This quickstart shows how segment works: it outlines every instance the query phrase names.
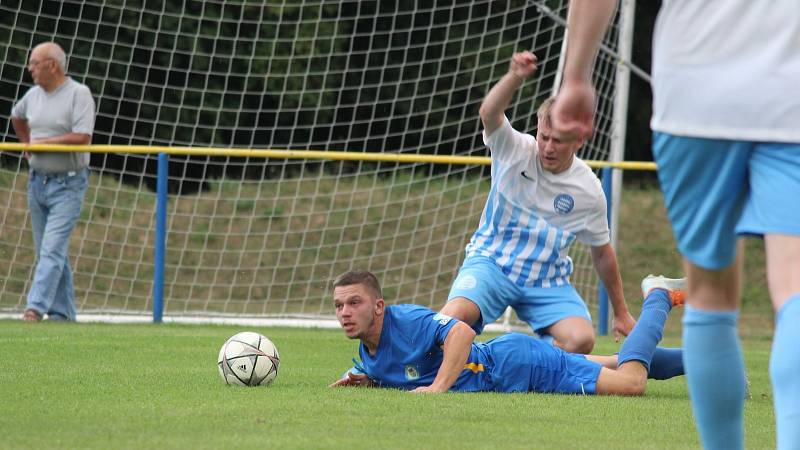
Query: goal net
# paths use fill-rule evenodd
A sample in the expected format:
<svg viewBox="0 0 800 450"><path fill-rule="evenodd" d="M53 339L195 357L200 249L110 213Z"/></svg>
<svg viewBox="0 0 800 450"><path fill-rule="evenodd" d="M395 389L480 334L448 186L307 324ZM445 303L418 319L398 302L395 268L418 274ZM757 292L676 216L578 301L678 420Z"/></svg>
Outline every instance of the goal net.
<svg viewBox="0 0 800 450"><path fill-rule="evenodd" d="M9 120L11 107L33 83L25 67L30 48L42 41L57 41L68 54L68 75L90 87L97 104L94 144L280 149L487 157L477 111L486 92L507 71L511 53L529 48L539 57L539 72L525 83L506 113L515 128L535 133L537 106L554 92L565 33L566 1L384 1L300 2L122 0L118 1L0 2L0 113L4 143L17 142ZM410 302L440 308L464 256L464 248L477 225L489 188L487 165L312 160L223 156L171 156L169 166L169 193L164 302L164 316L318 318L332 317L331 284L335 275L352 268L370 269L381 279L388 303ZM149 314L153 306L156 155L131 154L120 148L113 152L91 154L92 176L80 219L69 248L79 314ZM0 156L0 310L16 314L24 309L35 259L26 202L27 164L17 151L4 150ZM586 160L608 160L615 90L617 26L609 32L597 63L595 83L600 95L596 137L579 153ZM576 268L571 280L591 306L596 304L598 283L586 248L576 244L570 253Z"/></svg>

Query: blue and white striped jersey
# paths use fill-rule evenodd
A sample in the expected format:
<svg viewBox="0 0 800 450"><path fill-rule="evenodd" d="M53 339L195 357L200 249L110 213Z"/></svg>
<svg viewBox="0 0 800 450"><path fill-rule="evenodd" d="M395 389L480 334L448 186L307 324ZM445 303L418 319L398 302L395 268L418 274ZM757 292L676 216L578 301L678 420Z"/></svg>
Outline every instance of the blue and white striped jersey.
<svg viewBox="0 0 800 450"><path fill-rule="evenodd" d="M598 178L584 162L576 157L570 169L558 174L550 173L542 168L538 158L538 147L534 137L514 130L506 118L503 125L488 136L484 135L484 141L492 154L491 188L479 225L466 248L466 257L480 255L492 258L506 275L519 286L534 287L561 286L567 284L574 268L568 253L569 247L576 239L587 245L598 246L607 244L610 240L605 196Z"/></svg>

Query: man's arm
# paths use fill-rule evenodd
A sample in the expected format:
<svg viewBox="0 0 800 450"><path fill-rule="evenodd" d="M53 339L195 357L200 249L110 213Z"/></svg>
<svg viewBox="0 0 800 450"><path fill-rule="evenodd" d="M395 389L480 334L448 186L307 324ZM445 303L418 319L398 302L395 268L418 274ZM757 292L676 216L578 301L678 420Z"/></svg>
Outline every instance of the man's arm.
<svg viewBox="0 0 800 450"><path fill-rule="evenodd" d="M443 346L443 360L432 385L417 388L412 392L436 393L447 392L457 380L469 356L471 349L471 345L476 335L475 331L471 327L460 321L456 321L456 324L449 330Z"/></svg>
<svg viewBox="0 0 800 450"><path fill-rule="evenodd" d="M14 131L20 142L24 143L28 143L30 139L30 128L27 121L21 118L16 117L12 117L11 120Z"/></svg>
<svg viewBox="0 0 800 450"><path fill-rule="evenodd" d="M591 246L591 253L594 266L606 289L614 311L613 329L616 341L619 341L620 335L628 335L635 324L635 320L630 313L626 304L615 251L610 243L600 246Z"/></svg>
<svg viewBox="0 0 800 450"><path fill-rule="evenodd" d="M24 119L16 117L12 117L11 119L14 130L18 138L21 143L29 143L30 139L30 128L27 121ZM23 156L27 161L30 157L30 154L27 150L23 152Z"/></svg>
<svg viewBox="0 0 800 450"><path fill-rule="evenodd" d="M613 16L618 0L571 0L568 15L568 34L566 60L564 68L563 83L552 110L553 130L556 136L563 141L590 138L593 132L593 118L595 110L595 94L591 82L592 69L599 44Z"/></svg>
<svg viewBox="0 0 800 450"><path fill-rule="evenodd" d="M479 110L479 113L487 136L489 135L503 124L505 110L509 105L517 89L523 84L524 80L536 71L537 57L529 51L524 51L513 55L510 65L509 72L504 75L492 88L484 99Z"/></svg>
<svg viewBox="0 0 800 450"><path fill-rule="evenodd" d="M76 145L88 145L91 141L91 135L82 133L67 133L62 135L30 141L31 144L53 144Z"/></svg>

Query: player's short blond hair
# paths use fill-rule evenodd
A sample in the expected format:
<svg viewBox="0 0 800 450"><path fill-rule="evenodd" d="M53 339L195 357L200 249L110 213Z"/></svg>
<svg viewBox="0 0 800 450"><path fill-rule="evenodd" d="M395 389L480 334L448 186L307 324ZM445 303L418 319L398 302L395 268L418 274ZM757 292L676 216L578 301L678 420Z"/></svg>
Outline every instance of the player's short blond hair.
<svg viewBox="0 0 800 450"><path fill-rule="evenodd" d="M550 126L552 125L551 118L551 113L553 105L555 101L555 97L550 97L543 102L539 107L537 111L537 119L545 125Z"/></svg>
<svg viewBox="0 0 800 450"><path fill-rule="evenodd" d="M376 276L370 272L365 270L350 270L336 277L333 284L334 288L342 286L346 286L360 284L366 287L376 299L383 298L380 284Z"/></svg>

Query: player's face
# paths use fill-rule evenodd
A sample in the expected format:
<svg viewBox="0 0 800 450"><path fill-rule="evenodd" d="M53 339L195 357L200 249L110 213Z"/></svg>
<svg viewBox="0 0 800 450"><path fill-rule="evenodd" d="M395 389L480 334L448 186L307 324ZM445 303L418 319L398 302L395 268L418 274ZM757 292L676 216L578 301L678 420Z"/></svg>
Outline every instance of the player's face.
<svg viewBox="0 0 800 450"><path fill-rule="evenodd" d="M538 157L543 168L548 171L555 174L560 173L570 168L575 154L582 144L582 141L577 140L567 141L560 139L554 135L551 124L539 119L537 129L537 134L536 138L539 151Z"/></svg>
<svg viewBox="0 0 800 450"><path fill-rule="evenodd" d="M377 317L382 313L384 303L382 299L375 298L363 284L353 284L355 285L339 286L334 289L334 304L337 318L346 335L352 339L361 339L373 332Z"/></svg>

